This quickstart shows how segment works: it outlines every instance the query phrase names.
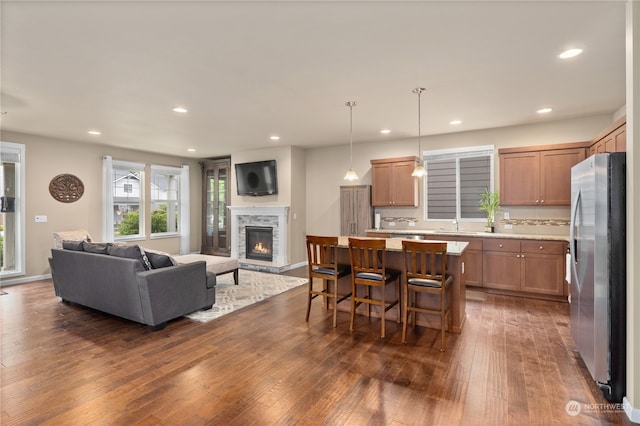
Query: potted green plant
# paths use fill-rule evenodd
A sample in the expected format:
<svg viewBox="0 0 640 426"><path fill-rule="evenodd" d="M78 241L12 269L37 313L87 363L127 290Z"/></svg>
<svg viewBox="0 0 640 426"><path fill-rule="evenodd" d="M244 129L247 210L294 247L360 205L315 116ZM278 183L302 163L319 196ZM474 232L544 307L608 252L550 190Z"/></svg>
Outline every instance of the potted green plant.
<svg viewBox="0 0 640 426"><path fill-rule="evenodd" d="M495 213L500 210L499 192L492 192L487 188L481 195L479 203L479 210L485 212L487 218L487 222L485 230L487 232L494 232L495 217Z"/></svg>

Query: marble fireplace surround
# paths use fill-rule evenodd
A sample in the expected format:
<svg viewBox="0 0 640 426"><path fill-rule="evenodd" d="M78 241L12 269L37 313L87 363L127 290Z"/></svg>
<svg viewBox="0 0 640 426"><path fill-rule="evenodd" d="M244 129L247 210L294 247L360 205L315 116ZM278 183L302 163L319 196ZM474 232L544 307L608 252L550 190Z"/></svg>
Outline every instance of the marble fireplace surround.
<svg viewBox="0 0 640 426"><path fill-rule="evenodd" d="M273 227L273 263L280 265L288 265L287 252L287 242L288 218L289 206L229 206L231 217L231 257L239 259L241 261L246 259L246 249L245 226L268 226Z"/></svg>

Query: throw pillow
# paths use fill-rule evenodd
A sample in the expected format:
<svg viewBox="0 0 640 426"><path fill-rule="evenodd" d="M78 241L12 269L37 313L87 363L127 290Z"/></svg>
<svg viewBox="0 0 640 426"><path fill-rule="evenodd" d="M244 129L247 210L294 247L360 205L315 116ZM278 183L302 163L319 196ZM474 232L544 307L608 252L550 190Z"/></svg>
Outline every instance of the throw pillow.
<svg viewBox="0 0 640 426"><path fill-rule="evenodd" d="M161 251L153 249L146 248L142 248L148 256L152 253L154 254L168 256L170 262L172 264L167 266L176 266L178 265L177 261L173 258L173 256L168 253Z"/></svg>
<svg viewBox="0 0 640 426"><path fill-rule="evenodd" d="M83 241L79 241L63 240L62 243L62 248L66 250L80 251L84 251L83 245Z"/></svg>
<svg viewBox="0 0 640 426"><path fill-rule="evenodd" d="M94 243L86 241L83 241L83 247L84 251L92 253L103 254L108 254L108 248L113 244L109 243Z"/></svg>
<svg viewBox="0 0 640 426"><path fill-rule="evenodd" d="M149 261L147 256L140 246L136 245L110 245L108 249L108 254L113 256L125 258L136 259L141 263L145 270L150 270L154 268Z"/></svg>
<svg viewBox="0 0 640 426"><path fill-rule="evenodd" d="M150 252L145 249L145 253L147 256L153 268L156 269L166 267L174 266L169 256L161 254Z"/></svg>

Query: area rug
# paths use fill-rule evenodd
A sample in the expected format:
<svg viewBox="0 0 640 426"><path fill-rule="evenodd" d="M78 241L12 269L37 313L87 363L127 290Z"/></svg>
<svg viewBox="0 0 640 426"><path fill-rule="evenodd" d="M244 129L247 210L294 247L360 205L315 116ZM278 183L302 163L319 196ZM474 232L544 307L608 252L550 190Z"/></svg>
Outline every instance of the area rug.
<svg viewBox="0 0 640 426"><path fill-rule="evenodd" d="M288 290L307 283L307 279L240 269L239 274L239 285L233 285L233 274L226 274L218 277L216 288L216 302L211 310L199 311L185 316L196 322L207 322L251 305Z"/></svg>

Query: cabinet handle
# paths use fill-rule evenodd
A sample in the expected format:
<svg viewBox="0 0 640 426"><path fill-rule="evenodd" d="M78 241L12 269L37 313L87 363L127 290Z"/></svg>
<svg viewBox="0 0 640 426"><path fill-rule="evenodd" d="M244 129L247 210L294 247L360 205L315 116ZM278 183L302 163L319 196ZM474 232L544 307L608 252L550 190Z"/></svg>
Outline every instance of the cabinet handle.
<svg viewBox="0 0 640 426"><path fill-rule="evenodd" d="M540 246L539 249L542 250L543 250L543 246Z"/></svg>
<svg viewBox="0 0 640 426"><path fill-rule="evenodd" d="M544 200L539 201L542 203L544 203Z"/></svg>
<svg viewBox="0 0 640 426"><path fill-rule="evenodd" d="M499 244L499 247L502 248L503 246L503 244Z"/></svg>
<svg viewBox="0 0 640 426"><path fill-rule="evenodd" d="M515 256L518 258L520 258L520 255Z"/></svg>
<svg viewBox="0 0 640 426"><path fill-rule="evenodd" d="M526 256L523 254L519 257L523 258Z"/></svg>
<svg viewBox="0 0 640 426"><path fill-rule="evenodd" d="M536 204L539 204L541 202L538 200L536 200Z"/></svg>

